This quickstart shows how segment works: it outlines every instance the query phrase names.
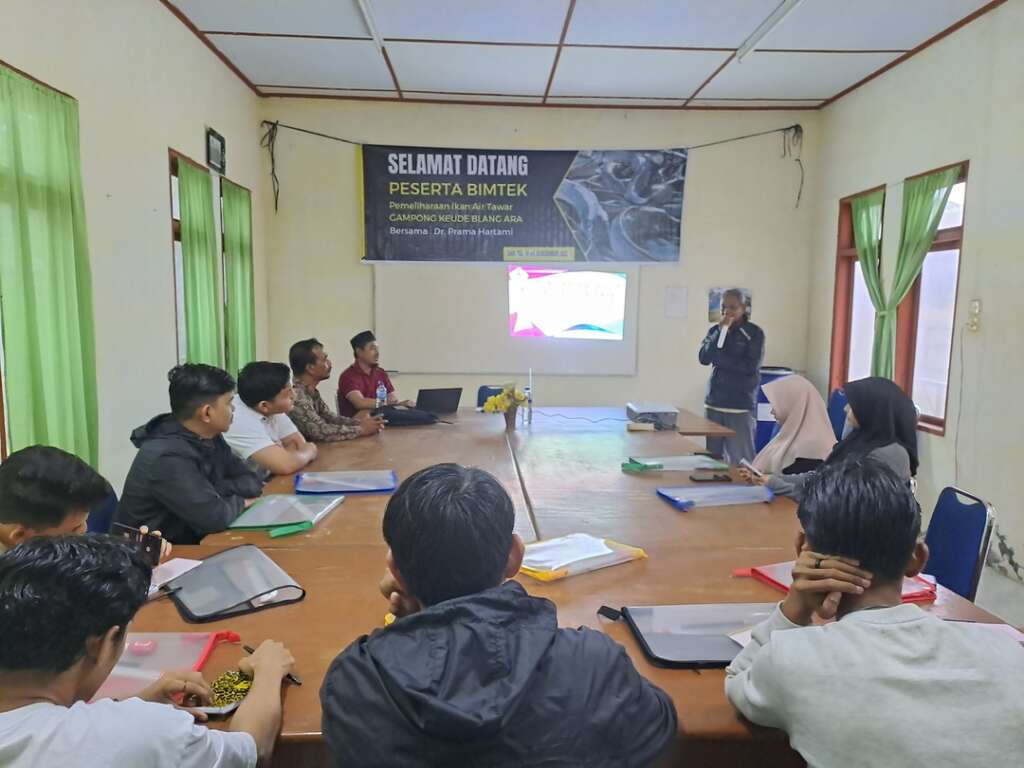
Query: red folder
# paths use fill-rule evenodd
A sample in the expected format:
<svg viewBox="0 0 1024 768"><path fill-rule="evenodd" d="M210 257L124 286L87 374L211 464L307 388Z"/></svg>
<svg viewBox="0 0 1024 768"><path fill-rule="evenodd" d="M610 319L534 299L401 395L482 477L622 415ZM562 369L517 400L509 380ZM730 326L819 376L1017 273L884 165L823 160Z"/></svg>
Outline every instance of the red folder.
<svg viewBox="0 0 1024 768"><path fill-rule="evenodd" d="M776 564L754 567L750 569L750 575L755 579L787 594L792 583L792 570L795 564L794 560ZM931 602L936 599L936 585L920 576L903 578L902 602L909 603Z"/></svg>

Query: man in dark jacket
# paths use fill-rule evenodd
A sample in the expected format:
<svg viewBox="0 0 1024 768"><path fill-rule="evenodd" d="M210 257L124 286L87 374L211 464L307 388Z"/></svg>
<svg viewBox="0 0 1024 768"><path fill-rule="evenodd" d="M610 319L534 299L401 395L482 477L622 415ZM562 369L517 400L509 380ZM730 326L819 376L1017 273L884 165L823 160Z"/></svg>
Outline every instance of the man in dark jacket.
<svg viewBox="0 0 1024 768"><path fill-rule="evenodd" d="M143 525L160 530L165 538L176 544L196 544L206 535L224 530L262 490L261 478L232 452L222 436L229 428L233 417L232 399L235 383L232 377L221 369L201 364L186 364L174 368L168 373L171 413L158 416L133 431L131 438L139 450L129 472L115 518L116 522L135 527Z"/></svg>
<svg viewBox="0 0 1024 768"><path fill-rule="evenodd" d="M678 727L674 705L666 694L640 676L622 648L601 631L559 629L554 604L531 596L511 578L519 570L524 551L523 541L513 533L514 505L496 478L483 471L445 463L421 471L407 479L388 503L383 525L389 573L382 587L399 619L390 626L357 639L335 659L322 685L323 730L333 766L359 767L456 766L644 766L655 760L675 738Z"/></svg>
<svg viewBox="0 0 1024 768"><path fill-rule="evenodd" d="M722 320L709 330L699 350L700 364L713 366L705 402L706 418L733 430L735 435L727 438L707 437L707 449L717 457L723 457L735 465L742 459L752 461L755 455L754 440L757 395L760 381L760 369L764 354L764 334L761 328L749 321L747 305L740 289L729 289L722 296Z"/></svg>

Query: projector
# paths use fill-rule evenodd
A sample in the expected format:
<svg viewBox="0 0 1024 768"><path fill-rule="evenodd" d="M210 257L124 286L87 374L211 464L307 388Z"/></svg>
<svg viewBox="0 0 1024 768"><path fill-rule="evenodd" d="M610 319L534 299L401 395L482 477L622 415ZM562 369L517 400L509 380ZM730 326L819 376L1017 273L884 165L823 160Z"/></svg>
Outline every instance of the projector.
<svg viewBox="0 0 1024 768"><path fill-rule="evenodd" d="M660 430L676 429L679 411L673 406L658 403L636 402L628 402L626 408L626 415L632 421L642 423L652 423Z"/></svg>

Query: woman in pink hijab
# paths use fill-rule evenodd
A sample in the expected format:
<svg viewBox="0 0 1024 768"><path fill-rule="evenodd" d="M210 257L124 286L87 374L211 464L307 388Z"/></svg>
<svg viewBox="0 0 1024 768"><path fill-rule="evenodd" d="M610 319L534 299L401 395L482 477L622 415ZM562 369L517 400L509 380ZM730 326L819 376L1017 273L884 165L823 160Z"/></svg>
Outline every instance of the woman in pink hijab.
<svg viewBox="0 0 1024 768"><path fill-rule="evenodd" d="M755 457L753 464L764 476L802 473L811 470L827 458L836 442L835 436L823 399L811 383L806 378L793 374L773 381L763 386L763 390L772 407L772 411L781 428L779 432ZM751 481L749 470L741 469L741 475Z"/></svg>

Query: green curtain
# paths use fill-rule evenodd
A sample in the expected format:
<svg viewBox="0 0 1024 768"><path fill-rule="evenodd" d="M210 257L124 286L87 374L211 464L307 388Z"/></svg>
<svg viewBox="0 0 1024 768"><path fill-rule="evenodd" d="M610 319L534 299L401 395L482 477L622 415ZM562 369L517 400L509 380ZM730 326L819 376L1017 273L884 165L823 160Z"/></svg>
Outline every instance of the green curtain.
<svg viewBox="0 0 1024 768"><path fill-rule="evenodd" d="M179 197L183 270L186 341L186 361L222 366L219 295L217 274L218 264L211 177L209 173L199 169L182 159L178 163Z"/></svg>
<svg viewBox="0 0 1024 768"><path fill-rule="evenodd" d="M0 66L0 313L2 320L5 384L10 449L14 450L37 443L53 445L74 453L95 467L98 463L98 410L91 280L80 164L78 105L71 99Z"/></svg>
<svg viewBox="0 0 1024 768"><path fill-rule="evenodd" d="M880 267L880 250L882 231L882 218L885 196L884 188L855 198L851 202L854 238L859 261L869 297L876 311L874 326L874 339L876 343L880 336L881 321L884 316L885 299ZM878 362L877 358L878 346L874 343L872 351L872 375L882 375L877 372Z"/></svg>
<svg viewBox="0 0 1024 768"><path fill-rule="evenodd" d="M227 369L235 377L243 366L255 358L255 332L252 245L251 196L249 191L225 179L222 184L224 248L225 266L225 338Z"/></svg>
<svg viewBox="0 0 1024 768"><path fill-rule="evenodd" d="M961 167L957 166L904 182L900 243L891 292L880 323L876 319L876 327L873 354L873 370L875 355L878 361L877 374L890 378L894 375L897 317L898 307L920 275L926 255L932 244L952 187L960 177Z"/></svg>

